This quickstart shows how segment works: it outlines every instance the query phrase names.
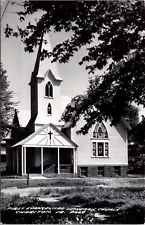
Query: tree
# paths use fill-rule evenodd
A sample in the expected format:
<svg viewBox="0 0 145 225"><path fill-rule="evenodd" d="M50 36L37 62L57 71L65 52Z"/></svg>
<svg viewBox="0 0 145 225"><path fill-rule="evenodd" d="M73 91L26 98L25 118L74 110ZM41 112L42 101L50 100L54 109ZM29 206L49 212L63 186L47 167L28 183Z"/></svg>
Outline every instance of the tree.
<svg viewBox="0 0 145 225"><path fill-rule="evenodd" d="M92 125L97 121L105 120L109 118L113 124L117 124L121 117L128 118L128 110L134 102L138 104L144 105L144 69L145 63L144 56L145 52L144 47L145 17L144 8L144 2L135 0L123 1L119 1L76 1L70 2L52 1L48 2L44 1L25 1L23 10L18 13L21 22L26 19L29 14L33 15L39 10L43 11L40 19L34 24L29 23L24 29L18 27L18 31L15 31L7 25L5 31L6 37L12 35L16 37L20 36L25 46L25 51L33 52L35 47L40 43L43 34L50 32L53 28L57 32L65 31L66 32L71 32L71 37L63 42L55 46L52 52L48 52L43 49L41 55L42 60L46 57L53 57L52 63L56 61L62 63L67 63L82 46L87 46L87 53L78 64L87 63L86 70L90 73L94 74L94 78L90 79L89 86L84 95L79 95L72 99L71 103L67 106L62 118L66 123L65 127L74 127L82 115L87 123L78 132L85 134ZM96 71L102 69L108 64L108 69L99 76ZM95 43L94 41L97 36L99 42Z"/></svg>
<svg viewBox="0 0 145 225"><path fill-rule="evenodd" d="M129 133L129 172L134 173L144 173L145 164L145 160L144 156L145 156L144 152L145 140L145 135L144 131L145 125L145 118L143 115L142 118L141 122L136 125Z"/></svg>
<svg viewBox="0 0 145 225"><path fill-rule="evenodd" d="M11 124L11 123L10 119L12 118L14 111L14 105L15 105L13 101L12 100L12 93L13 92L9 91L9 83L7 79L6 72L7 71L3 69L2 63L0 63L0 139L1 139L5 136L6 132L9 128Z"/></svg>

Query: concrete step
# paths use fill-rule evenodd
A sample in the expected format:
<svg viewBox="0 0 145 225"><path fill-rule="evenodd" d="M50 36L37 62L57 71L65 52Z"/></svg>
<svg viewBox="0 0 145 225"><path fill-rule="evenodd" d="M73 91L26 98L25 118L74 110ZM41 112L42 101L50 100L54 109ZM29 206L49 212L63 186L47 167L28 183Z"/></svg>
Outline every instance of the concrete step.
<svg viewBox="0 0 145 225"><path fill-rule="evenodd" d="M29 179L46 179L48 178L40 174L30 174L29 177Z"/></svg>
<svg viewBox="0 0 145 225"><path fill-rule="evenodd" d="M52 173L44 173L44 176L50 178L54 178L52 177L57 178L62 178L69 177L67 178L71 177L69 178L77 177L77 175L72 173L62 173L58 174Z"/></svg>

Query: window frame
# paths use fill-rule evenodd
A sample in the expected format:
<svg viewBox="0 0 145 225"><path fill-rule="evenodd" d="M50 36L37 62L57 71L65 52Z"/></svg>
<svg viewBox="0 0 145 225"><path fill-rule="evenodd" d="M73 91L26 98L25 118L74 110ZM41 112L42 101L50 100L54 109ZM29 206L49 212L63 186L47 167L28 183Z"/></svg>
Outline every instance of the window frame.
<svg viewBox="0 0 145 225"><path fill-rule="evenodd" d="M105 170L104 166L98 166L98 170L97 168L98 172L97 171L98 175L99 176L104 176ZM101 171L101 175L100 173Z"/></svg>
<svg viewBox="0 0 145 225"><path fill-rule="evenodd" d="M109 140L94 140L93 138L92 142L92 157L95 158L106 158L110 157L110 145ZM98 145L99 143L103 143L103 154L101 157L98 153L99 153ZM105 154L105 144L109 145L108 146L108 155ZM94 148L93 150L93 144L95 146L96 145L96 151L95 150ZM97 153L96 154L97 155L93 154L93 151ZM93 143L97 143L95 144Z"/></svg>
<svg viewBox="0 0 145 225"><path fill-rule="evenodd" d="M50 115L48 116L52 115L52 107L51 103L48 103L47 108L47 115ZM48 107L50 107L50 113L48 113Z"/></svg>
<svg viewBox="0 0 145 225"><path fill-rule="evenodd" d="M92 138L95 139L103 139L104 140L105 139L109 139L109 134L107 129L104 123L102 122L100 123L95 124L94 129L93 127ZM106 132L102 132L105 134L103 135L107 137L101 137L98 131L101 129L101 130Z"/></svg>
<svg viewBox="0 0 145 225"><path fill-rule="evenodd" d="M88 167L84 166L81 166L80 169L80 175L84 177L84 176L87 177L88 175Z"/></svg>
<svg viewBox="0 0 145 225"><path fill-rule="evenodd" d="M121 176L121 166L116 166L118 165L114 166L113 170L114 168L114 174L117 176Z"/></svg>
<svg viewBox="0 0 145 225"><path fill-rule="evenodd" d="M92 157L95 158L106 158L110 157L110 145L109 134L107 129L104 123L102 122L100 123L95 124L94 129L92 131L92 139L91 137L92 145ZM103 136L101 137L97 134L99 129L101 128L104 133L104 138ZM99 145L101 146L103 144L103 152L102 156L101 154L99 155ZM108 146L106 149L106 145ZM95 132L95 136L94 134ZM95 147L96 145L96 149ZM100 153L101 151L100 149ZM101 149L101 147L100 148Z"/></svg>
<svg viewBox="0 0 145 225"><path fill-rule="evenodd" d="M45 97L48 98L53 98L53 86L51 82L49 80L45 85ZM51 91L50 89L51 87ZM47 96L47 94L48 94L48 95ZM50 94L51 94L51 95L50 96Z"/></svg>

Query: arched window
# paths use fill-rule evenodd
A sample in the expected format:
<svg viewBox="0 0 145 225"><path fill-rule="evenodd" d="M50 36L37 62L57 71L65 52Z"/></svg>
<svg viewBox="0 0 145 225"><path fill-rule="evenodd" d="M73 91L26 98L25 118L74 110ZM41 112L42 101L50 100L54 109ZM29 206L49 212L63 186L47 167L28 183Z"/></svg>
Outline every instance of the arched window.
<svg viewBox="0 0 145 225"><path fill-rule="evenodd" d="M95 157L109 157L109 146L108 133L106 128L104 124L102 123L97 123L93 131L92 144L92 156Z"/></svg>
<svg viewBox="0 0 145 225"><path fill-rule="evenodd" d="M97 123L97 125L96 125L94 130L93 133L93 138L104 138L102 139L107 138L108 138L108 133L106 128L104 124L102 123Z"/></svg>
<svg viewBox="0 0 145 225"><path fill-rule="evenodd" d="M52 114L52 108L50 102L47 107L47 114L50 115Z"/></svg>
<svg viewBox="0 0 145 225"><path fill-rule="evenodd" d="M45 89L45 96L49 97L53 97L53 87L50 81L46 84Z"/></svg>

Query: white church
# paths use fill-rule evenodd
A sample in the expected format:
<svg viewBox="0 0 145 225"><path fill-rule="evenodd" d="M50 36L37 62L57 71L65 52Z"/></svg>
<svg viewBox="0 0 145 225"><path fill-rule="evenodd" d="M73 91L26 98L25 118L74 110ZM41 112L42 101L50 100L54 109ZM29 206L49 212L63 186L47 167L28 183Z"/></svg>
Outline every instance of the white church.
<svg viewBox="0 0 145 225"><path fill-rule="evenodd" d="M120 123L116 126L110 126L110 121L95 124L86 135L77 135L76 132L83 122L81 119L78 123L76 128L68 129L62 129L64 124L60 119L63 112L66 106L71 100L66 96L60 96L61 85L63 81L58 71L56 63L51 64L50 59L45 59L44 61L40 61L40 55L42 48L50 50L49 44L45 45L41 43L39 47L36 60L29 84L30 88L30 102L31 106L30 119L25 127L20 126L22 118L19 118L16 110L13 120L13 129L8 134L6 138L7 169L9 173L14 174L26 175L27 174L41 174L44 176L50 176L56 174L63 174L81 177L87 176L92 177L103 176L107 177L120 176L126 176L128 165L128 140L127 133L130 127L124 119L121 119Z"/></svg>

